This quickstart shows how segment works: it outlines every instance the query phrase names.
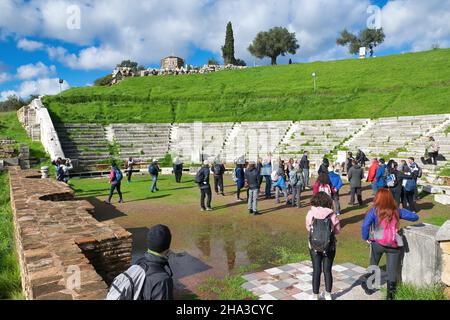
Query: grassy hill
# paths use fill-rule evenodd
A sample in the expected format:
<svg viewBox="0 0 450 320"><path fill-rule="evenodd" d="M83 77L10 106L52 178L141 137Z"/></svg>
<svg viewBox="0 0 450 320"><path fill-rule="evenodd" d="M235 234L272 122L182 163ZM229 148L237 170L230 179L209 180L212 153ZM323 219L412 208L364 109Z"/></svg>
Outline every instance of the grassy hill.
<svg viewBox="0 0 450 320"><path fill-rule="evenodd" d="M92 123L145 122L239 121L270 120L290 120L379 117L445 113L450 113L450 48L431 51L398 55L362 60L350 60L252 68L244 70L227 71L204 75L131 78L111 87L86 87L67 90L60 96L48 97L44 100L54 119L69 123L83 122ZM313 92L312 71L317 73L318 92Z"/></svg>

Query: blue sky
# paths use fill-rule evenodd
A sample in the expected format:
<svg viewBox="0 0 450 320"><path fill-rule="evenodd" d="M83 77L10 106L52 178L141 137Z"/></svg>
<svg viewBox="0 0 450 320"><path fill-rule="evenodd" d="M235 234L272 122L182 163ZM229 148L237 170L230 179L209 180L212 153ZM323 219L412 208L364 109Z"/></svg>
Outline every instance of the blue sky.
<svg viewBox="0 0 450 320"><path fill-rule="evenodd" d="M204 65L210 57L221 61L220 47L223 43L226 23L232 20L235 33L236 57L244 59L248 65L266 65L270 61L254 59L246 49L257 32L276 26L284 26L296 34L301 47L297 54L280 59L279 63L286 63L289 58L297 62L351 58L346 49L335 45L335 39L343 28L356 31L366 28L371 12L366 11L370 5L378 5L377 22L385 29L386 41L376 52L377 56L430 49L432 45L437 43L442 47L450 47L450 1L434 0L425 1L417 0L261 0L257 2L249 0L137 0L126 2L119 0L27 0L1 0L0 8L0 100L13 93L25 97L31 94L55 94L59 89L57 78L65 78L64 88L89 85L96 79L110 72L114 66L123 59L132 59L148 67L157 67L161 57L171 54L182 56L189 64Z"/></svg>

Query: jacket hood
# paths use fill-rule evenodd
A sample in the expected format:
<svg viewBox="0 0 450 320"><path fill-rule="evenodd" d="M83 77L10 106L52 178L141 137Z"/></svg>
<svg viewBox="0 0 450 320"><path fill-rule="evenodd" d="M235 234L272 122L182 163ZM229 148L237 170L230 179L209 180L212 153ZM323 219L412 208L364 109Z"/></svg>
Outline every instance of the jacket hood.
<svg viewBox="0 0 450 320"><path fill-rule="evenodd" d="M329 208L317 207L311 207L310 212L311 214L312 212L313 217L319 219L323 219L325 218L334 212L333 210Z"/></svg>
<svg viewBox="0 0 450 320"><path fill-rule="evenodd" d="M361 169L361 167L358 163L357 165L352 166L356 169Z"/></svg>

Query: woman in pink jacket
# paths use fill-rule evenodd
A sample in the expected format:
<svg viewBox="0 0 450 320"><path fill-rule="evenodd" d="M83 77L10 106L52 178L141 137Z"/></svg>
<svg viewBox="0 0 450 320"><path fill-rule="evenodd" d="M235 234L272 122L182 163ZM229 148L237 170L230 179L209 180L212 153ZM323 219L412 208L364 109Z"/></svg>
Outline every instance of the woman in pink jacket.
<svg viewBox="0 0 450 320"><path fill-rule="evenodd" d="M333 211L333 202L331 197L324 192L318 192L311 200L311 208L306 217L306 227L309 233L309 244L310 252L313 268L313 277L312 281L313 287L313 293L312 300L319 300L320 278L323 271L324 275L326 292L323 294L324 300L332 300L331 292L333 283L332 272L333 263L336 253L336 239L335 235L339 234L340 230L340 223L338 217Z"/></svg>

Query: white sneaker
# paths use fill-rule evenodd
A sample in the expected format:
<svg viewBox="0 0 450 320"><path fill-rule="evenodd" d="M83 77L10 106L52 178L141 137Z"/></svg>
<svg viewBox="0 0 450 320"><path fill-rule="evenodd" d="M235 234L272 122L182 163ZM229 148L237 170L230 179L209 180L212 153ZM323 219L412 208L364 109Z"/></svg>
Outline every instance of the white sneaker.
<svg viewBox="0 0 450 320"><path fill-rule="evenodd" d="M325 292L322 294L322 296L324 300L333 300L332 297L331 293Z"/></svg>
<svg viewBox="0 0 450 320"><path fill-rule="evenodd" d="M319 294L313 294L310 296L310 300L319 300Z"/></svg>

